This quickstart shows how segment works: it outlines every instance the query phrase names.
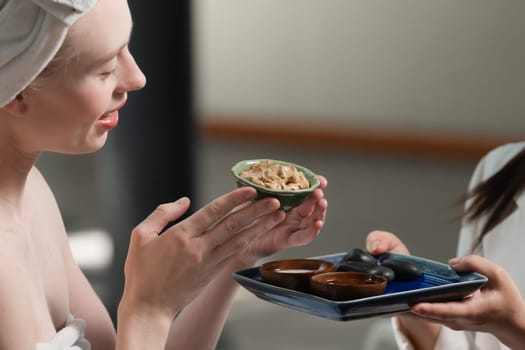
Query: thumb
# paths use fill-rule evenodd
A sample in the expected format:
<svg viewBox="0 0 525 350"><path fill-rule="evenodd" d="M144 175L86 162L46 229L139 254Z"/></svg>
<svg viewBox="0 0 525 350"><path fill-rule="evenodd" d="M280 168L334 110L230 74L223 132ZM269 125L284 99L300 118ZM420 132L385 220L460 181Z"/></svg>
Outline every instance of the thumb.
<svg viewBox="0 0 525 350"><path fill-rule="evenodd" d="M489 285L496 286L502 281L509 280L508 273L504 268L497 264L485 258L478 255L473 254L467 256L454 258L449 260L450 266L455 270L459 272L477 272L487 277L489 281Z"/></svg>
<svg viewBox="0 0 525 350"><path fill-rule="evenodd" d="M407 248L401 240L394 234L392 232L376 230L369 233L366 238L366 248L372 255L376 255L381 254L388 251L396 253L405 254L410 254Z"/></svg>

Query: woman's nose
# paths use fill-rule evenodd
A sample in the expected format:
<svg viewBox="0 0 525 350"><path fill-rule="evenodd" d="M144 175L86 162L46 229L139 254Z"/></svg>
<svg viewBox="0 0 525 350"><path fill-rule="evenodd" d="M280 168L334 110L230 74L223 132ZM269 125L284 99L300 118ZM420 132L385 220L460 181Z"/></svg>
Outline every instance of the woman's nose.
<svg viewBox="0 0 525 350"><path fill-rule="evenodd" d="M135 60L129 51L126 54L124 67L125 67L123 74L121 76L121 80L118 88L124 92L139 90L145 86L146 82L146 77L137 64Z"/></svg>

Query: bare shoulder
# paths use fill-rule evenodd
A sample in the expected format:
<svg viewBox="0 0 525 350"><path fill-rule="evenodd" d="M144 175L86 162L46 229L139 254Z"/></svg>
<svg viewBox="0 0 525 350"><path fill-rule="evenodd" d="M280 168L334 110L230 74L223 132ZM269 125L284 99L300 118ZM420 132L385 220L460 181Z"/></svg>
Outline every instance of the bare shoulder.
<svg viewBox="0 0 525 350"><path fill-rule="evenodd" d="M41 172L34 165L29 173L28 180L28 185L31 191L36 194L41 196L48 197L49 200L53 201L56 206L55 198L47 182Z"/></svg>
<svg viewBox="0 0 525 350"><path fill-rule="evenodd" d="M44 177L36 167L33 167L29 174L27 182L29 201L32 205L36 206L35 211L37 214L37 219L43 227L50 229L50 232L54 232L60 235L65 235L65 230L60 210L55 197L52 191Z"/></svg>

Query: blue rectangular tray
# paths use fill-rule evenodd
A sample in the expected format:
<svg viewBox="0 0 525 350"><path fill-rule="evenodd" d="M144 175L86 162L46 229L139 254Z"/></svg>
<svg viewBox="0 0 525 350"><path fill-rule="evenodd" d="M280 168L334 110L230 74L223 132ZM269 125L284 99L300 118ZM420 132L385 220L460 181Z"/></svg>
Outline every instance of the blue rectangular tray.
<svg viewBox="0 0 525 350"><path fill-rule="evenodd" d="M278 305L326 318L339 321L346 321L399 313L409 310L410 305L420 302L442 302L462 299L477 290L487 282L487 278L479 273L466 273L458 274L446 264L414 256L394 254L396 258L408 260L419 264L422 269L422 274L416 281L390 281L383 295L346 301L335 301L322 298L315 295L284 288L267 283L262 280L258 267L238 271L232 274L233 278L242 286L259 298ZM337 265L346 253L337 253L335 254L312 257L312 259L320 259L329 261Z"/></svg>

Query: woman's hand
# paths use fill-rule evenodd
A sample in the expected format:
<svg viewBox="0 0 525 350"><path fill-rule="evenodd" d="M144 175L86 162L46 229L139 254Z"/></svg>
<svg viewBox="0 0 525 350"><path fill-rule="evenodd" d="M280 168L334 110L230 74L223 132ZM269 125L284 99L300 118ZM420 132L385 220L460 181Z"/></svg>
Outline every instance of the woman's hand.
<svg viewBox="0 0 525 350"><path fill-rule="evenodd" d="M323 176L319 176L320 182L319 186L306 201L286 214L286 219L267 232L259 236L257 240L252 241L248 248L239 259L243 260L240 265L251 266L259 259L272 254L278 251L293 247L305 245L311 242L319 233L324 224L328 204L323 191L327 186L327 180Z"/></svg>
<svg viewBox="0 0 525 350"><path fill-rule="evenodd" d="M506 270L494 263L482 257L474 255L452 259L448 262L453 269L463 272L477 272L489 277L486 285L466 299L457 302L437 303L420 303L413 306L410 310L421 318L442 324L452 329L461 330L487 332L491 333L508 346L513 349L523 348L525 343L525 305L518 289Z"/></svg>
<svg viewBox="0 0 525 350"><path fill-rule="evenodd" d="M168 224L181 217L188 209L190 205L189 199L183 198L175 202L161 205L133 230L125 268L125 285L122 303L127 311L132 309L135 314L143 313L148 317L153 314L172 318L207 285L224 266L228 264L241 253L257 238L273 228L284 220L285 214L279 208L279 200L268 198L252 202L256 197L256 191L248 186L235 190L216 199L186 219L162 232Z"/></svg>
<svg viewBox="0 0 525 350"><path fill-rule="evenodd" d="M373 255L378 255L386 252L390 252L408 255L409 251L403 242L394 234L390 232L376 230L369 233L366 238L366 247L369 253Z"/></svg>
<svg viewBox="0 0 525 350"><path fill-rule="evenodd" d="M409 312L397 316L401 330L410 340L414 348L420 350L433 349L436 340L440 330L441 326L431 322L427 322ZM366 249L373 255L378 255L386 252L390 252L408 255L409 251L405 244L394 234L390 232L377 230L369 233L366 239Z"/></svg>
<svg viewBox="0 0 525 350"><path fill-rule="evenodd" d="M398 316L403 330L417 349L432 349L439 330L439 325L443 325L456 330L487 332L492 333L508 346L514 349L522 347L525 342L525 305L518 289L506 271L498 265L482 257L474 255L452 259L448 262L452 268L459 272L478 272L488 277L488 283L470 296L461 301L440 303L421 303L413 305L409 313ZM408 250L398 237L392 233L383 231L373 231L367 236L366 245L370 253L374 255L389 251L404 254L409 254Z"/></svg>

